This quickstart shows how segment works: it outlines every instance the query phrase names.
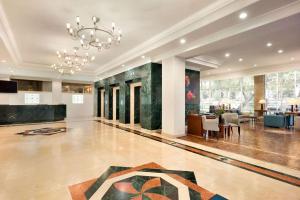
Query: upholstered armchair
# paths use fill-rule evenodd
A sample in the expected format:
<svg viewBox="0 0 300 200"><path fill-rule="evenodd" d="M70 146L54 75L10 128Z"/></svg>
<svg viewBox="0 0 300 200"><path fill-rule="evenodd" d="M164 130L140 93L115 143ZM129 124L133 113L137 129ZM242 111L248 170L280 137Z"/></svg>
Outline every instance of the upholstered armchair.
<svg viewBox="0 0 300 200"><path fill-rule="evenodd" d="M229 125L232 132L233 132L233 127L237 127L238 129L238 133L240 136L240 124L239 117L237 113L224 113L223 115L222 113L222 118L224 121L224 123Z"/></svg>
<svg viewBox="0 0 300 200"><path fill-rule="evenodd" d="M218 118L212 119L207 119L205 115L202 116L202 121L203 129L205 130L205 134L203 134L207 137L205 138L208 138L208 132L211 131L215 131L219 132L219 120Z"/></svg>

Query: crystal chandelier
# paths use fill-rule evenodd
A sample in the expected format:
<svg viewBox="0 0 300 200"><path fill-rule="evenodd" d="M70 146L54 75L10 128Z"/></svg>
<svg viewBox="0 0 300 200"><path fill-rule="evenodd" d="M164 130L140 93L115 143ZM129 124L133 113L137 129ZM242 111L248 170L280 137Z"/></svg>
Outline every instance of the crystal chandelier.
<svg viewBox="0 0 300 200"><path fill-rule="evenodd" d="M58 63L59 64L54 64L50 67L62 74L73 74L76 72L80 71L89 63L95 59L95 56L90 57L88 53L86 53L83 55L79 55L78 52L79 48L77 47L75 47L73 53L68 53L65 49L63 52L57 51Z"/></svg>
<svg viewBox="0 0 300 200"><path fill-rule="evenodd" d="M116 23L112 23L111 28L108 28L97 24L101 21L98 17L94 16L92 17L93 25L94 26L86 27L80 24L80 19L78 15L76 18L76 24L77 25L73 26L69 23L66 24L66 27L69 34L73 39L80 40L80 41L82 48L86 50L90 48L91 46L97 48L100 52L104 49L109 49L112 45L113 44L119 44L121 40L122 36L122 32L121 29L117 28L115 24Z"/></svg>

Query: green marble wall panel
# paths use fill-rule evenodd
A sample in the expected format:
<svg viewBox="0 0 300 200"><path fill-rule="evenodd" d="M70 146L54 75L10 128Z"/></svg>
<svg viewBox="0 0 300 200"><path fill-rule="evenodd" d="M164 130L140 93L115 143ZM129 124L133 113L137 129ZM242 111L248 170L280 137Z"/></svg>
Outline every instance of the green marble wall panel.
<svg viewBox="0 0 300 200"><path fill-rule="evenodd" d="M105 118L108 119L112 119L113 117L113 111L112 107L113 103L112 100L113 102L113 90L111 86L107 85L105 85Z"/></svg>
<svg viewBox="0 0 300 200"><path fill-rule="evenodd" d="M162 69L160 64L154 64L152 65L151 82L151 98L152 96L151 102L152 108L151 106L152 112L151 110L152 115L151 120L151 125L152 129L160 129L161 127L162 107Z"/></svg>
<svg viewBox="0 0 300 200"><path fill-rule="evenodd" d="M119 98L120 102L119 113L119 121L122 123L129 123L130 121L130 88L129 84L128 84L124 82L120 83L120 94Z"/></svg>
<svg viewBox="0 0 300 200"><path fill-rule="evenodd" d="M141 108L140 112L141 126L146 129L150 129L151 130L161 128L161 64L149 63L144 65L127 71L105 79L97 82L95 84L96 87L104 87L106 91L105 96L105 100L108 100L109 104L105 104L106 118L108 119L112 119L112 89L111 85L118 84L120 87L120 94L119 121L122 123L130 123L130 83L137 82L142 82L141 93Z"/></svg>

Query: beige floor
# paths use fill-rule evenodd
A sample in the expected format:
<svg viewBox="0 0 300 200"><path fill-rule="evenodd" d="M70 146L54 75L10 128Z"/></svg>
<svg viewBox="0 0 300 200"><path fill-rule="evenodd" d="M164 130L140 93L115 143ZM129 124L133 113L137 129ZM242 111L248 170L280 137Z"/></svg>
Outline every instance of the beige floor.
<svg viewBox="0 0 300 200"><path fill-rule="evenodd" d="M214 160L204 157L158 142L92 121L80 121L78 122L67 122L68 133L59 134L50 136L31 136L25 137L14 134L23 130L44 127L63 126L63 123L38 125L6 127L0 127L0 199L18 200L27 199L70 199L67 186L97 177L111 165L130 166L135 166L151 162L155 162L169 169L194 171L196 175L198 184L212 192L217 193L231 199L299 199L300 193L300 188Z"/></svg>

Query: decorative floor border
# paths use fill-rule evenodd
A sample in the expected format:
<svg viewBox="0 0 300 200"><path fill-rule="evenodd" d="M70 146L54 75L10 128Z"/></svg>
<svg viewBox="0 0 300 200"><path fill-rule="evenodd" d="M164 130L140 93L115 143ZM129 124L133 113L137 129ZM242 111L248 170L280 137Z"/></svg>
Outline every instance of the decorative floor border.
<svg viewBox="0 0 300 200"><path fill-rule="evenodd" d="M166 139L158 137L158 136L151 135L143 132L118 125L100 120L95 120L98 122L129 132L133 133L137 135L141 136L166 144L197 154L203 156L237 167L256 173L261 175L281 181L292 185L300 187L300 178L287 174L256 165L224 156L214 153L201 149L184 144L183 144Z"/></svg>

